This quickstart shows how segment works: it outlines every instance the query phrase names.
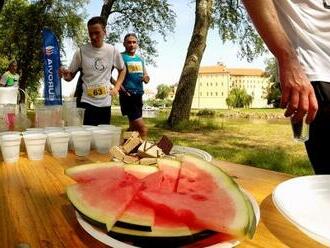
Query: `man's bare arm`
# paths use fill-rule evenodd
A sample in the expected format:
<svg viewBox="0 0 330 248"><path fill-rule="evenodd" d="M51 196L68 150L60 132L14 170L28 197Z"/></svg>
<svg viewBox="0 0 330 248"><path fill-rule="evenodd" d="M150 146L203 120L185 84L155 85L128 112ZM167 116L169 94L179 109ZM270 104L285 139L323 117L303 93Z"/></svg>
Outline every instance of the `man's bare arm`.
<svg viewBox="0 0 330 248"><path fill-rule="evenodd" d="M282 92L281 101L281 107L286 109L285 116L292 116L296 120L301 120L307 112L307 123L311 122L315 117L318 107L317 102L312 85L310 83L298 60L295 50L291 44L279 20L274 4L272 0L242 0L254 24L260 35L270 50L277 59L279 64L281 88Z"/></svg>

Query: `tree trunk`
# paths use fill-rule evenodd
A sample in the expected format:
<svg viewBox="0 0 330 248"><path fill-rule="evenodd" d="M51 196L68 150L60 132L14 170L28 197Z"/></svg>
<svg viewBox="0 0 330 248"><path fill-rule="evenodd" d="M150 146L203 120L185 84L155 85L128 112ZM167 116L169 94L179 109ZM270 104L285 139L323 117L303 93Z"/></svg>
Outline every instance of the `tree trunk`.
<svg viewBox="0 0 330 248"><path fill-rule="evenodd" d="M195 23L191 40L189 45L187 54L185 62L180 78L173 104L168 121L169 126L172 127L178 123L184 120L189 120L190 112L194 93L200 65L206 45L207 36L211 21L212 16L212 12L213 0L196 0Z"/></svg>
<svg viewBox="0 0 330 248"><path fill-rule="evenodd" d="M107 24L108 21L108 18L111 12L112 7L115 1L116 0L104 0L104 3L102 7L101 14L101 18L102 16L105 20Z"/></svg>

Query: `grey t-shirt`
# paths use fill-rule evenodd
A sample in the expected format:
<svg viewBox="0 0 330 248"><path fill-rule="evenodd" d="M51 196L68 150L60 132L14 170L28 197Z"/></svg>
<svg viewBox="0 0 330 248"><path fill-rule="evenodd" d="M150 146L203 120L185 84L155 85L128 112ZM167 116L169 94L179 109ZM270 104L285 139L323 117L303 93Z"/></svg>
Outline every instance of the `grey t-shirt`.
<svg viewBox="0 0 330 248"><path fill-rule="evenodd" d="M100 107L109 106L111 105L111 95L109 94L111 85L110 80L112 72L113 67L121 71L124 67L124 63L120 53L115 47L105 42L101 48L96 48L89 44L84 46L76 51L74 55L71 63L69 67L69 71L76 72L82 66L83 75L82 79L84 83L83 84L83 92L82 96L81 101ZM80 55L80 49L82 50Z"/></svg>

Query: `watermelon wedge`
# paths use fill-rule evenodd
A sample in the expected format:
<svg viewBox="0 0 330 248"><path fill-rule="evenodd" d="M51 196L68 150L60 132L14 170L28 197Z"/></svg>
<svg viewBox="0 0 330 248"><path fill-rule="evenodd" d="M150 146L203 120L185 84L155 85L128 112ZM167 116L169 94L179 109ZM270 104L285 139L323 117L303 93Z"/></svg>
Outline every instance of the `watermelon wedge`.
<svg viewBox="0 0 330 248"><path fill-rule="evenodd" d="M251 212L252 206L241 191L236 183L219 168L203 160L190 156L183 156L178 186L176 192L143 191L139 191L139 196L142 202L156 210L156 214L164 216L168 218L175 218L193 228L202 228L229 234L236 237L251 236L255 230L255 220L254 213Z"/></svg>
<svg viewBox="0 0 330 248"><path fill-rule="evenodd" d="M125 172L124 168L112 163L104 163L98 164L86 165L70 168L65 173L80 183L72 185L67 187L67 195L72 204L82 213L93 220L106 224L107 229L110 230L117 220L119 218L133 198L135 194L141 186L141 182L135 177Z"/></svg>

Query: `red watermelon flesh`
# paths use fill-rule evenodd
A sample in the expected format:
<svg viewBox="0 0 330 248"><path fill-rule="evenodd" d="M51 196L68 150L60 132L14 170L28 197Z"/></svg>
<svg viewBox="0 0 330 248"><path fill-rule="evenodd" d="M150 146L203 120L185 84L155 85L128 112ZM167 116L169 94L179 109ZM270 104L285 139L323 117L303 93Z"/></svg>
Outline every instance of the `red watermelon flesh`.
<svg viewBox="0 0 330 248"><path fill-rule="evenodd" d="M233 219L241 218L237 214L237 204L233 200L234 196L239 203L245 205L244 197L236 192L236 185L228 183L224 177L224 182L226 186L231 188L232 193L228 194L228 189L223 189L220 181L224 172L217 172L217 168L210 164L195 158L183 160L181 167L180 176L178 183L177 192L140 191L139 196L141 200L155 209L157 215L161 215L169 219L175 218L193 228L207 229L219 232L228 233L243 237L246 233L246 229L249 224L247 210L243 207L246 212L242 214L242 219L237 228L236 221L233 226Z"/></svg>
<svg viewBox="0 0 330 248"><path fill-rule="evenodd" d="M122 173L123 169L122 167L113 167L110 169L104 171L104 168L94 169L93 172L98 171L96 174L102 173L101 179L89 180L82 180L82 182L77 184L71 185L67 188L67 193L70 200L75 207L86 216L92 219L106 224L109 231L119 217L124 211L142 184L137 178L127 173ZM82 176L83 172L79 172L79 179L86 178ZM108 177L104 176L106 171ZM86 171L86 176L90 172ZM117 174L116 177L112 175Z"/></svg>
<svg viewBox="0 0 330 248"><path fill-rule="evenodd" d="M133 224L148 225L152 226L152 231L163 229L164 231L170 229L171 229L172 234L174 229L187 231L185 233L190 233L188 228L185 224L181 223L176 219L167 219L161 216L155 216L154 210L150 207L141 202L137 194L122 215L118 221L127 222ZM142 179L142 186L140 191L147 191L172 192L174 191L177 185L177 184L181 162L177 161L170 160L164 159L159 159L157 164L160 171L150 174ZM131 171L135 175L133 167L132 166Z"/></svg>

